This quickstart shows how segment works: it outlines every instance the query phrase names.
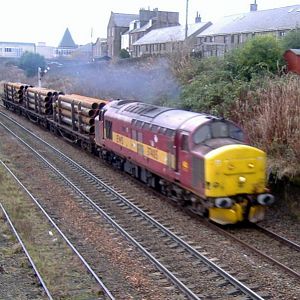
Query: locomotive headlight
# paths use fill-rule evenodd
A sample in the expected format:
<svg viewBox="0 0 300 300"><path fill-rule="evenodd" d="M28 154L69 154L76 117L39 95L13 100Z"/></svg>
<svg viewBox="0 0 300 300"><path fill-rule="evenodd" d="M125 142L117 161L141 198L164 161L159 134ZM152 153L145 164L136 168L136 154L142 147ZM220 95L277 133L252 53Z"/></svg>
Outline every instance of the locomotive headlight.
<svg viewBox="0 0 300 300"><path fill-rule="evenodd" d="M242 176L240 176L238 180L240 184L241 183L245 183L246 182L246 178Z"/></svg>
<svg viewBox="0 0 300 300"><path fill-rule="evenodd" d="M216 198L215 201L215 206L219 208L228 208L232 207L233 203L232 199L231 199L227 197L222 197L224 198Z"/></svg>
<svg viewBox="0 0 300 300"><path fill-rule="evenodd" d="M257 202L262 205L270 205L274 203L275 199L273 195L269 194L262 194L257 197Z"/></svg>

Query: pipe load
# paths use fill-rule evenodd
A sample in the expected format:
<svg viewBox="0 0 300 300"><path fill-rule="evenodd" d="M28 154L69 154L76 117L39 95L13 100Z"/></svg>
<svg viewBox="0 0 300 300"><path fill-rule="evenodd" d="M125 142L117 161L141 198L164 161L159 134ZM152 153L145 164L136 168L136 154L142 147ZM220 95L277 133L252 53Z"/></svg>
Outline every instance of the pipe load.
<svg viewBox="0 0 300 300"><path fill-rule="evenodd" d="M30 95L26 93L25 97L28 99L36 101L35 100L36 98L39 102L52 103L52 97L45 96L35 95Z"/></svg>
<svg viewBox="0 0 300 300"><path fill-rule="evenodd" d="M8 100L19 103L22 103L25 90L30 86L25 84L20 83L16 83L6 82L8 83L4 83L4 92Z"/></svg>
<svg viewBox="0 0 300 300"><path fill-rule="evenodd" d="M77 114L74 114L74 117L77 122L81 117L81 121L86 124L89 125L94 125L95 120L94 119L94 118L87 117L85 116L81 116ZM58 109L62 116L65 116L71 119L72 119L72 112L68 110L62 109L60 109L56 108L56 112L58 113Z"/></svg>
<svg viewBox="0 0 300 300"><path fill-rule="evenodd" d="M52 107L52 103L48 102L43 102L41 101L38 103L37 104L35 102L35 100L30 98L28 98L27 101L28 103L33 104L35 105L35 103L37 106L37 108L40 104L40 106L46 108L50 108Z"/></svg>
<svg viewBox="0 0 300 300"><path fill-rule="evenodd" d="M58 100L72 104L73 102L75 105L79 105L79 104L83 107L89 108L92 109L97 109L98 107L98 103L95 101L84 101L80 99L77 99L77 98L70 95L59 95L58 98Z"/></svg>
<svg viewBox="0 0 300 300"><path fill-rule="evenodd" d="M48 114L52 114L53 110L52 103L56 100L58 95L62 93L55 90L51 90L43 88L32 87L28 87L25 92L24 95L24 106L30 109L34 109L36 113ZM40 109L40 108L44 108L45 109Z"/></svg>
<svg viewBox="0 0 300 300"><path fill-rule="evenodd" d="M80 113L85 116L90 117L94 117L96 113L96 110L91 109L82 107L80 110L79 110L77 105L74 105L74 112L79 113ZM72 107L73 106L69 103L64 102L60 102L60 107L58 106L58 102L56 101L55 103L56 107L57 107L71 111Z"/></svg>
<svg viewBox="0 0 300 300"><path fill-rule="evenodd" d="M98 103L98 109L102 107L108 103L108 100L101 99L88 97L86 96L79 95L75 94L71 94L71 96L78 100L86 101L90 102L90 101Z"/></svg>
<svg viewBox="0 0 300 300"><path fill-rule="evenodd" d="M76 127L78 128L80 127L83 131L89 134L94 134L95 130L94 126L91 126L86 124L82 124L79 126L79 123L76 121L74 122ZM67 117L62 116L61 119L62 122L68 125L72 125L72 119Z"/></svg>
<svg viewBox="0 0 300 300"><path fill-rule="evenodd" d="M55 90L51 90L43 88L31 87L27 89L28 92L33 94L37 94L36 93L41 95L51 97L51 96L55 96L61 93Z"/></svg>
<svg viewBox="0 0 300 300"><path fill-rule="evenodd" d="M40 108L40 112L44 114L48 114L51 113L51 108L40 107L39 109L38 107L38 111ZM28 108L32 108L31 109L36 111L36 107L35 104L29 103L28 104Z"/></svg>

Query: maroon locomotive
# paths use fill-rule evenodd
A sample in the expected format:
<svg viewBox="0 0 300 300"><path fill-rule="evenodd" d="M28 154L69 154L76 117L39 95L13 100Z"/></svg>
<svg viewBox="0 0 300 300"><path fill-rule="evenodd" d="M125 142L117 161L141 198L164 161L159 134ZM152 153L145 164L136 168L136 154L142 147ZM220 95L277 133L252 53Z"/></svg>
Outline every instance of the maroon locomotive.
<svg viewBox="0 0 300 300"><path fill-rule="evenodd" d="M212 219L222 224L235 223L246 219L255 222L262 219L264 214L264 206L273 202L273 197L265 192L265 155L263 151L247 145L243 131L232 122L205 114L202 114L175 109L156 106L139 102L120 100L110 102L103 108L95 122L95 138L96 146L102 157L112 164L162 192L176 201L189 206L198 214L207 214Z"/></svg>

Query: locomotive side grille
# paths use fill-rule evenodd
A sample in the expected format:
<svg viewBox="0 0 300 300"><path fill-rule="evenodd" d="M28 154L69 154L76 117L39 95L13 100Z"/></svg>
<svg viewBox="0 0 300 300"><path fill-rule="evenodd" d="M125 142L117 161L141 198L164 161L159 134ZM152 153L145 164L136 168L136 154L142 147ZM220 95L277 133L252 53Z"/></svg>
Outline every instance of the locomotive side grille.
<svg viewBox="0 0 300 300"><path fill-rule="evenodd" d="M198 157L194 156L192 158L192 183L194 188L198 188L200 187L202 182L204 182L204 160Z"/></svg>

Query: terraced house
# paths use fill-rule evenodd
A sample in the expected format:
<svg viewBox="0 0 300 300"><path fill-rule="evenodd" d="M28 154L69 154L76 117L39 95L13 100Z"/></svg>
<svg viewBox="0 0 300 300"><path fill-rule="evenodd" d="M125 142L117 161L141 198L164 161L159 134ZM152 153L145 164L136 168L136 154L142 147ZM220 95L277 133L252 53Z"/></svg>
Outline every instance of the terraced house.
<svg viewBox="0 0 300 300"><path fill-rule="evenodd" d="M165 55L165 54L183 50L193 51L196 40L197 34L209 27L213 23L209 22L200 22L188 25L187 32L186 31L185 25L174 26L165 28L156 29L151 31L141 38L132 45L134 46L133 57L137 57L153 55Z"/></svg>
<svg viewBox="0 0 300 300"><path fill-rule="evenodd" d="M297 5L258 11L256 2L251 5L250 12L223 17L220 21L216 22L205 30L198 34L197 39L197 44L195 48L203 57L212 56L222 56L227 52L237 47L242 44L250 38L259 35L272 34L279 38L285 35L289 31L294 29L300 26L300 5Z"/></svg>

